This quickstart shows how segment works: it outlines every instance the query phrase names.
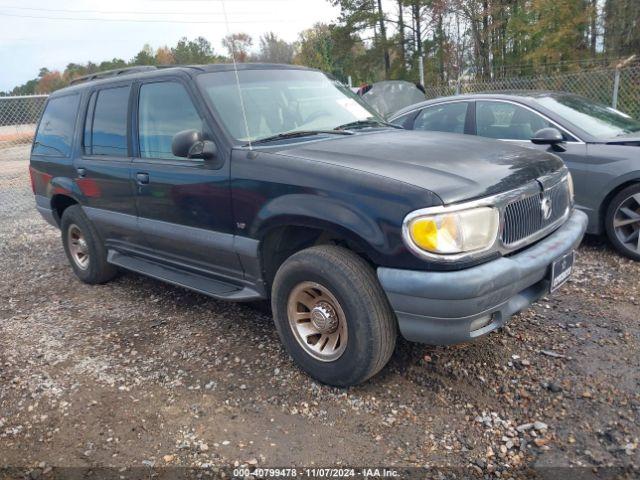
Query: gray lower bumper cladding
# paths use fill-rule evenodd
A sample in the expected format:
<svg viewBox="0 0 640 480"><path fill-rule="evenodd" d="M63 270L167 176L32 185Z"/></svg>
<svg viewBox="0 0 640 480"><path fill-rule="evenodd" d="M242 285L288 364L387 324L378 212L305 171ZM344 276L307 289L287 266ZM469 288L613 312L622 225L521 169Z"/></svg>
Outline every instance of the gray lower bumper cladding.
<svg viewBox="0 0 640 480"><path fill-rule="evenodd" d="M574 211L566 223L549 236L521 252L464 270L443 272L402 270L378 267L378 277L396 314L402 335L408 340L427 344L442 345L465 342L486 334L504 325L512 315L526 308L532 303L549 292L550 267L554 260L576 248L583 238L587 224L587 216L579 211Z"/></svg>
<svg viewBox="0 0 640 480"><path fill-rule="evenodd" d="M39 195L35 195L36 207L38 211L45 220L54 227L58 228L58 225L53 214L51 207L51 202L49 198L45 196Z"/></svg>

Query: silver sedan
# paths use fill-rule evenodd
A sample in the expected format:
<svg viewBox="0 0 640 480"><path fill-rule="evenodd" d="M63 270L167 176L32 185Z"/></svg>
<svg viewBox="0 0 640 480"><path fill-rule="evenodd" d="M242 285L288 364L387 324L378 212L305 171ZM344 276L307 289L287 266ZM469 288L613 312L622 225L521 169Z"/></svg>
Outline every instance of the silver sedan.
<svg viewBox="0 0 640 480"><path fill-rule="evenodd" d="M614 247L625 256L640 261L640 148L640 122L617 110L573 94L554 92L525 91L486 94L472 94L434 99L407 107L391 116L390 121L411 130L439 131L483 136L552 152L560 156L569 168L574 179L576 205L589 216L588 234L606 233Z"/></svg>

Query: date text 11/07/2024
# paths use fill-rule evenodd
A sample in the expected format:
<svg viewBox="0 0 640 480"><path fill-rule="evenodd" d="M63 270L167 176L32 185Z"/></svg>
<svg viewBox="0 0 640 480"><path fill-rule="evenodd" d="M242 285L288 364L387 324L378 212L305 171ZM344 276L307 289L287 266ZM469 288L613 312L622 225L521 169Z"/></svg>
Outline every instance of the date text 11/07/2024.
<svg viewBox="0 0 640 480"><path fill-rule="evenodd" d="M257 468L252 470L247 468L237 468L233 470L233 477L280 478L352 478L356 477L367 478L399 478L400 474L399 470L379 467L363 468Z"/></svg>

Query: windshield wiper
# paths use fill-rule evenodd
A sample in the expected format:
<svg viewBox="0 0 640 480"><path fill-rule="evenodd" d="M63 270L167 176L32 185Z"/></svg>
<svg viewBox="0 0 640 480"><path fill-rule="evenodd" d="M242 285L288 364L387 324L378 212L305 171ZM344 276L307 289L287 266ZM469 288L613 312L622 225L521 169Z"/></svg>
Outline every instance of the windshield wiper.
<svg viewBox="0 0 640 480"><path fill-rule="evenodd" d="M286 132L278 134L255 140L251 142L252 145L264 143L285 139L294 138L317 135L325 134L336 135L353 135L353 132L346 131L326 130L300 130L298 131L294 131ZM249 146L249 143L248 143L243 146Z"/></svg>
<svg viewBox="0 0 640 480"><path fill-rule="evenodd" d="M372 119L367 120L360 120L340 125L334 129L338 131L345 130L361 128L380 126L384 126L399 129L403 129L402 127L388 122Z"/></svg>
<svg viewBox="0 0 640 480"><path fill-rule="evenodd" d="M639 133L640 133L640 129L636 129L638 130L624 130L618 134L617 133L616 137L620 137L632 135Z"/></svg>

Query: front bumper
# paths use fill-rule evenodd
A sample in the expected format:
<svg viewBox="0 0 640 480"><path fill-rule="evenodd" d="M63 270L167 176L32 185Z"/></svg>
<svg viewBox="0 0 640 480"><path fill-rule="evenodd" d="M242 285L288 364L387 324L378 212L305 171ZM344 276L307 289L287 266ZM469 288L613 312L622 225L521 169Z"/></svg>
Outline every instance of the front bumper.
<svg viewBox="0 0 640 480"><path fill-rule="evenodd" d="M396 314L402 335L409 341L438 345L454 344L471 340L488 333L504 325L512 315L524 309L549 291L550 266L554 260L576 248L583 238L588 222L586 214L576 210L562 226L542 240L518 253L463 270L442 272L401 270L380 267L377 271L379 279Z"/></svg>

